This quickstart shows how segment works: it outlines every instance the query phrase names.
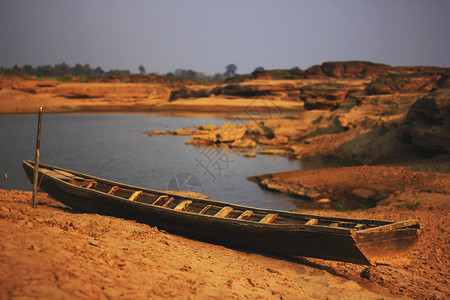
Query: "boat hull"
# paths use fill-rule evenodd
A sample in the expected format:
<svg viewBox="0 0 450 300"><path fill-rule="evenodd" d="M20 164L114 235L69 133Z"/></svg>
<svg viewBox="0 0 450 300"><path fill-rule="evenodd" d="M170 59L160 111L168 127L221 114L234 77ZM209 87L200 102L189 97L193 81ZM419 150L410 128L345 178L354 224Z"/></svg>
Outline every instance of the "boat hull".
<svg viewBox="0 0 450 300"><path fill-rule="evenodd" d="M413 245L417 237L417 228L406 229L402 232L388 233L373 232L368 236L361 233L355 235L355 231L305 226L298 226L266 224L238 220L178 211L164 207L131 201L94 190L84 188L64 182L54 177L46 175L39 171L40 187L59 202L76 210L84 212L108 215L116 217L134 220L192 238L236 248L282 255L290 255L312 257L370 265L375 263L375 258L392 256L398 253L399 246L403 252ZM23 161L23 167L31 183L32 182L34 167L31 162ZM399 242L402 237L401 243L392 244L392 238ZM156 191L139 188L145 192L154 192ZM380 257L380 249L386 251Z"/></svg>

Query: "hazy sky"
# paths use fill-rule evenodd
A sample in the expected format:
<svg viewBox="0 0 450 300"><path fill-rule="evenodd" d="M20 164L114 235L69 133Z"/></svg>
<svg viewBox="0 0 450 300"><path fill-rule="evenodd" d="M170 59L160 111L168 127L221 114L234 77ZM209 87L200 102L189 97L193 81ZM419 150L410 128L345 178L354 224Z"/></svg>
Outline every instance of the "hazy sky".
<svg viewBox="0 0 450 300"><path fill-rule="evenodd" d="M65 62L72 66L78 63L109 69L127 69L135 73L141 63L148 72L166 73L180 68L191 69L209 74L224 73L226 64L235 63L239 73L248 73L261 66L267 69L300 67L302 70L325 61L366 60L397 66L427 65L450 67L450 0L361 0L259 1L242 0L238 1L187 0L181 1L131 1L96 0L88 1L0 0L0 65L6 67L29 64L35 66Z"/></svg>

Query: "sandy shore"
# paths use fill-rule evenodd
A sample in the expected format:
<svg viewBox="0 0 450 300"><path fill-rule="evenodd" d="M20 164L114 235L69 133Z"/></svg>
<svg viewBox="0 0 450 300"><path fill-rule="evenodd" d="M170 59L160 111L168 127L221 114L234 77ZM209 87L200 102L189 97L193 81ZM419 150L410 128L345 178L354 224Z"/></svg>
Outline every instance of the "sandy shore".
<svg viewBox="0 0 450 300"><path fill-rule="evenodd" d="M415 219L420 221L423 232L417 244L403 256L370 268L353 264L305 258L286 258L242 251L192 240L168 233L155 227L106 216L79 213L63 207L44 193L39 193L37 209L30 208L31 192L0 190L0 288L0 298L20 297L85 298L163 298L172 297L190 299L202 298L301 299L375 299L397 297L420 299L447 299L450 295L450 240L448 215L450 211L450 175L396 167L365 166L272 174L272 179L280 184L291 184L296 181L328 191L336 189L337 195L344 196L360 185L356 181L361 180L383 192L385 197L373 208L350 211L318 210L304 210L300 212L337 216L397 221ZM340 181L354 177L344 187ZM351 175L359 174L366 179L357 177Z"/></svg>
<svg viewBox="0 0 450 300"><path fill-rule="evenodd" d="M63 207L43 193L38 196L39 203L36 209L30 207L31 192L0 190L0 295L1 299L20 298L60 298L104 299L115 298L144 298L161 299L172 298L193 299L206 298L221 299L225 298L240 299L328 299L332 298L349 299L376 299L393 297L390 292L366 280L353 280L320 262L296 258L290 259L236 250L188 239L168 233L155 227L106 216L79 213Z"/></svg>

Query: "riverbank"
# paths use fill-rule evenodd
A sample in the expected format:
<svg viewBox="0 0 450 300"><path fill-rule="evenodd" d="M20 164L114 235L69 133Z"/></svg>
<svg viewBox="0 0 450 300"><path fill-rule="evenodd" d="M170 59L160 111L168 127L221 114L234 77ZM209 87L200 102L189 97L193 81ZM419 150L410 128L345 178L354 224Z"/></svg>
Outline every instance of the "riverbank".
<svg viewBox="0 0 450 300"><path fill-rule="evenodd" d="M354 299L355 295L367 299L390 298L390 293L375 285L356 282L318 264L302 259L289 259L236 250L188 239L168 233L155 227L106 216L79 213L63 207L43 193L38 194L38 206L34 210L30 204L31 192L0 190L0 269L0 298L34 298L147 298L162 299L167 297L188 299L207 298L226 298L239 299L243 298L286 299L312 298L321 299L339 297L343 299Z"/></svg>
<svg viewBox="0 0 450 300"><path fill-rule="evenodd" d="M352 210L302 210L300 212L334 216L398 221L412 219L420 220L423 231L417 244L402 257L387 261L375 267L368 267L345 263L306 258L286 258L241 251L188 239L168 233L160 229L131 221L105 216L75 212L62 206L44 193L39 193L37 209L30 208L31 192L0 190L0 266L2 270L0 280L2 297L78 297L82 298L123 297L181 297L185 298L212 297L284 299L312 298L373 299L394 297L444 299L450 296L450 235L448 230L450 206L450 175L396 167L363 167L320 169L320 173L309 171L295 172L295 177L274 174L272 178L295 178L314 187L327 187L327 191L335 189L333 184L343 178L351 179L353 174L362 174L363 178L353 178L354 181L370 181L384 191L387 197L379 201L375 208ZM394 191L389 183L396 183Z"/></svg>

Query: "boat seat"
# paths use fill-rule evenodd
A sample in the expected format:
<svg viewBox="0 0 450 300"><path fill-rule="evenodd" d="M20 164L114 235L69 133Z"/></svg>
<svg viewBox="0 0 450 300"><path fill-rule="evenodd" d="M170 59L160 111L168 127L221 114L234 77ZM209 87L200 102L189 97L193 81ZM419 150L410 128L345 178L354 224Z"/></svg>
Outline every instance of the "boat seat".
<svg viewBox="0 0 450 300"><path fill-rule="evenodd" d="M272 223L278 216L278 214L267 214L266 216L259 221L259 223Z"/></svg>
<svg viewBox="0 0 450 300"><path fill-rule="evenodd" d="M87 183L85 187L87 189L94 187L98 184L95 180L90 180L85 183Z"/></svg>
<svg viewBox="0 0 450 300"><path fill-rule="evenodd" d="M317 219L310 219L304 224L307 225L315 225L319 223L319 220Z"/></svg>
<svg viewBox="0 0 450 300"><path fill-rule="evenodd" d="M136 191L132 193L128 199L128 200L133 201L137 200L141 195L144 192L142 191Z"/></svg>
<svg viewBox="0 0 450 300"><path fill-rule="evenodd" d="M251 216L253 215L253 211L247 210L245 211L240 215L237 217L237 220L246 220Z"/></svg>
<svg viewBox="0 0 450 300"><path fill-rule="evenodd" d="M168 207L175 199L174 197L170 197L162 206L164 207Z"/></svg>
<svg viewBox="0 0 450 300"><path fill-rule="evenodd" d="M175 210L181 211L185 211L190 204L192 204L192 201L190 200L186 200L184 201L183 201L177 205L174 209Z"/></svg>
<svg viewBox="0 0 450 300"><path fill-rule="evenodd" d="M119 188L118 186L115 186L111 187L111 188L108 192L108 194L112 195L116 194L115 193Z"/></svg>
<svg viewBox="0 0 450 300"><path fill-rule="evenodd" d="M213 205L208 205L204 207L199 213L200 214L205 214L212 206Z"/></svg>
<svg viewBox="0 0 450 300"><path fill-rule="evenodd" d="M160 196L151 204L156 205L160 205L166 201L168 198L169 200L169 196L167 195L162 195Z"/></svg>
<svg viewBox="0 0 450 300"><path fill-rule="evenodd" d="M226 206L224 207L218 212L213 216L219 217L222 217L223 218L229 215L233 210L233 208L231 207Z"/></svg>
<svg viewBox="0 0 450 300"><path fill-rule="evenodd" d="M358 223L354 228L357 230L362 230L367 228L367 225L365 224L360 224Z"/></svg>

